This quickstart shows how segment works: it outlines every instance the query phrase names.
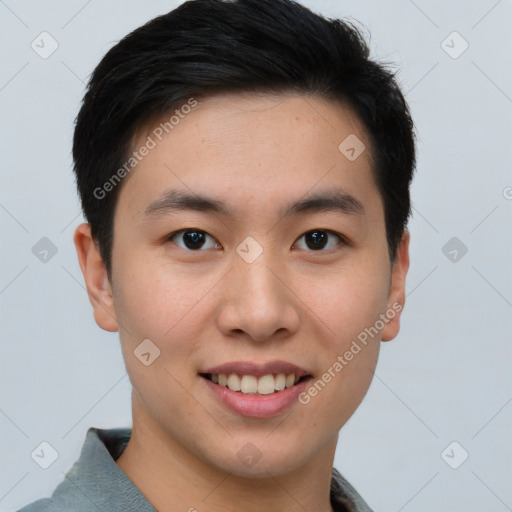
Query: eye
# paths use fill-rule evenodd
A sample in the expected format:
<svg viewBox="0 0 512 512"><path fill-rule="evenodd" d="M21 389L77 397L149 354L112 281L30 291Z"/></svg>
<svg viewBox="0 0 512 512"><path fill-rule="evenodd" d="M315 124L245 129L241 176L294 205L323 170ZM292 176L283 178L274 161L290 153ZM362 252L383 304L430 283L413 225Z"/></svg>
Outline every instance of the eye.
<svg viewBox="0 0 512 512"><path fill-rule="evenodd" d="M184 249L195 251L199 249L221 248L220 244L210 235L203 231L198 229L184 229L171 234L167 237L167 241L171 241L180 247ZM174 241L175 239L184 241L182 246ZM207 239L214 241L208 244Z"/></svg>
<svg viewBox="0 0 512 512"><path fill-rule="evenodd" d="M304 238L307 248L308 248L314 251L319 251L326 248L329 249L335 248L338 245L346 243L346 240L340 235L334 232L329 230L315 229L316 230L311 230L301 236L298 240ZM338 241L338 243L333 243L329 241L329 238L336 238ZM299 247L297 242L293 245L300 249L304 249L306 247Z"/></svg>

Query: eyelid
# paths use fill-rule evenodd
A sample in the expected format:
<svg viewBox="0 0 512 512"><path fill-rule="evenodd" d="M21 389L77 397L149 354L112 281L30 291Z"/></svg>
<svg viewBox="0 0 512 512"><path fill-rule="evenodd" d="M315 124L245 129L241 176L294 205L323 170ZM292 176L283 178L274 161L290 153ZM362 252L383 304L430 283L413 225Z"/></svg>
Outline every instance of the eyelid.
<svg viewBox="0 0 512 512"><path fill-rule="evenodd" d="M216 244L221 245L217 239L204 230L197 228L192 227L188 228L185 228L175 231L164 237L164 242L172 242L172 239L177 236L188 231L194 231L202 233L208 237L215 241ZM176 244L174 244L186 251L191 252L200 252L206 250L204 249L192 250L187 248L183 248Z"/></svg>
<svg viewBox="0 0 512 512"><path fill-rule="evenodd" d="M324 232L334 236L339 240L338 246L350 245L350 241L342 234L330 229L324 228L314 228L305 232L298 237L294 243L295 245L299 239L310 233L317 231ZM298 249L301 250L306 250L312 253L317 253L328 252L330 249L324 250L317 250L317 251L305 249Z"/></svg>
<svg viewBox="0 0 512 512"><path fill-rule="evenodd" d="M324 232L339 239L337 246L350 245L350 241L342 234L330 229L324 228L314 228L303 232L293 243L294 247L297 241L306 235L313 232L318 231ZM221 245L217 239L204 230L197 228L191 227L189 228L185 228L175 231L164 237L164 242L172 242L173 237L188 231L194 231L202 233L214 240L216 244ZM194 250L180 247L178 244L174 244L186 251L191 252L200 252L206 250L201 248ZM328 252L329 249L325 250L321 249L316 251L309 249L298 249L301 250L305 250L309 252L316 253Z"/></svg>

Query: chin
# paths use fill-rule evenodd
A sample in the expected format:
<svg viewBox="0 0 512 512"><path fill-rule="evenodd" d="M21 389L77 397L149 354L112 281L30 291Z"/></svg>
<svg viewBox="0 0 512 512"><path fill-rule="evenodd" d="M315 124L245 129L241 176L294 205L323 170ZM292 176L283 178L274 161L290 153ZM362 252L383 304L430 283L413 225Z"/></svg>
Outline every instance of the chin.
<svg viewBox="0 0 512 512"><path fill-rule="evenodd" d="M265 444L263 449L259 449L251 440L244 443L240 443L240 448L232 452L224 451L220 459L210 459L210 463L218 468L235 476L253 479L275 477L284 475L300 468L306 463L304 450L303 446L278 453L274 446L270 443Z"/></svg>

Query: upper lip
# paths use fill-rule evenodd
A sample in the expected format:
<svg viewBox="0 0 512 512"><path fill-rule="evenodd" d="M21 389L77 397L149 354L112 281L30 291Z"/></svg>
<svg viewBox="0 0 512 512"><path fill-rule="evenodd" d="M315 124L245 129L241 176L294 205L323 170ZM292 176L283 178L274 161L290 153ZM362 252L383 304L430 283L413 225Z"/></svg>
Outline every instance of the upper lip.
<svg viewBox="0 0 512 512"><path fill-rule="evenodd" d="M199 373L216 374L224 374L228 375L234 373L240 375L251 375L257 377L259 377L270 374L277 374L282 373L286 375L293 374L300 377L305 376L310 374L307 370L292 363L284 361L277 360L264 363L260 363L244 361L227 362L217 366L209 368Z"/></svg>

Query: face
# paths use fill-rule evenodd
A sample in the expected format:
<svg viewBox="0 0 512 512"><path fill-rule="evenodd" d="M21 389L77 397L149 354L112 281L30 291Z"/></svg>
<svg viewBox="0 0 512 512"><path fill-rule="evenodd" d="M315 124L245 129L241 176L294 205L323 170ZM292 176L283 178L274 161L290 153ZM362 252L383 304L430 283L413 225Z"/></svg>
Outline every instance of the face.
<svg viewBox="0 0 512 512"><path fill-rule="evenodd" d="M383 204L371 171L370 144L361 123L348 107L312 96L224 95L202 99L168 134L156 138L154 130L162 119L141 131L134 147L139 148L151 138L157 143L124 181L115 212L111 283L107 282L100 263L90 272L88 286L98 324L106 330L119 330L124 358L133 387L134 424L142 420L170 442L177 443L206 463L238 475L280 474L298 468L335 447L338 432L354 412L368 390L378 358L380 341L392 339L398 332L408 262L406 233L398 251L397 260L391 266L387 248ZM262 456L256 465L246 464L245 454ZM340 144L350 136L355 152ZM367 148L354 160L361 147L357 139ZM88 257L81 255L82 270Z"/></svg>

